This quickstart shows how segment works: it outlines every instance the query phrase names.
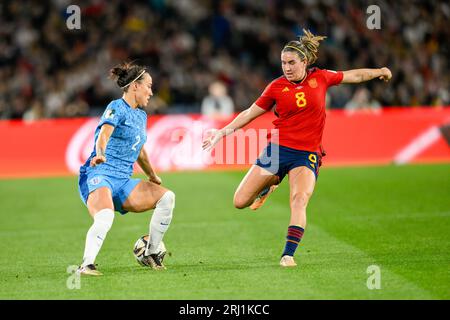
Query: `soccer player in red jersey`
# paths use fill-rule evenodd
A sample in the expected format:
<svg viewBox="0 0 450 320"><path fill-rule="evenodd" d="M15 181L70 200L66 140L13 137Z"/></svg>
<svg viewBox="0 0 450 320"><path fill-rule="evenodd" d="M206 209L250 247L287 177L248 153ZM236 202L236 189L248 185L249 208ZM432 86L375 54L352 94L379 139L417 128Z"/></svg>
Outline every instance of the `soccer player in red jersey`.
<svg viewBox="0 0 450 320"><path fill-rule="evenodd" d="M250 107L239 114L230 124L219 130L212 131L209 137L203 141L203 149L210 150L225 136L243 127L275 106L274 112L278 117L273 123L279 134L272 141L250 169L236 190L234 197L234 207L241 209L249 206L254 210L260 207L285 176L289 176L291 214L284 251L281 257L280 265L284 267L292 267L296 266L293 256L302 237L306 226L306 208L314 189L323 152L321 145L326 116L325 109L325 100L326 92L329 87L343 83L360 83L377 78L388 82L392 76L391 71L385 67L378 69L357 69L337 72L318 68L309 68L317 59L319 42L326 37L313 35L309 30L304 30L304 35L297 40L288 42L281 51L281 60L283 75L270 83L259 98Z"/></svg>

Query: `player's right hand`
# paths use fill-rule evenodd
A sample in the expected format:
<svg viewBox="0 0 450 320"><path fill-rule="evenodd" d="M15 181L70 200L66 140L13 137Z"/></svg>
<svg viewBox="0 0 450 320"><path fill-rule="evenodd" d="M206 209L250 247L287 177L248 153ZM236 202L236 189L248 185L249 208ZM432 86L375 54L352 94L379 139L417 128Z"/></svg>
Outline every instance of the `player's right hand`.
<svg viewBox="0 0 450 320"><path fill-rule="evenodd" d="M106 162L106 157L104 156L94 156L91 160L90 165L91 167L95 167L95 166L100 164Z"/></svg>
<svg viewBox="0 0 450 320"><path fill-rule="evenodd" d="M202 146L203 150L209 151L213 149L216 144L221 140L224 135L223 131L221 130L215 129L211 129L207 131L205 135L206 137L203 141L203 142Z"/></svg>

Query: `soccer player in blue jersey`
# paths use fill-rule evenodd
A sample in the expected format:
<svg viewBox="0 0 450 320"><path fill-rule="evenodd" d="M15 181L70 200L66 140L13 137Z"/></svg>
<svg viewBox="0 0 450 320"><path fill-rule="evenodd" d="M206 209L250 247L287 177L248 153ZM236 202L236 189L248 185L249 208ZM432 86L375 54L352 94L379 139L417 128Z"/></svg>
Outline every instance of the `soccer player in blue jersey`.
<svg viewBox="0 0 450 320"><path fill-rule="evenodd" d="M78 274L95 275L101 275L94 263L114 219L114 211L118 211L122 214L129 212L141 212L154 209L149 228L149 239L145 254L144 263L153 269L165 269L163 262L163 256L159 254L158 248L170 224L175 203L175 193L161 186L161 180L153 170L143 146L147 139L146 134L147 114L141 107L145 106L152 95L152 79L146 68L130 63L124 63L111 69L111 78L115 80L123 92L122 98L113 101L107 106L95 131L95 144L94 149L84 165L80 167L79 184L80 195L93 219L93 223L87 233L83 261L78 270ZM132 179L133 165L136 161L148 177L148 182L140 179Z"/></svg>

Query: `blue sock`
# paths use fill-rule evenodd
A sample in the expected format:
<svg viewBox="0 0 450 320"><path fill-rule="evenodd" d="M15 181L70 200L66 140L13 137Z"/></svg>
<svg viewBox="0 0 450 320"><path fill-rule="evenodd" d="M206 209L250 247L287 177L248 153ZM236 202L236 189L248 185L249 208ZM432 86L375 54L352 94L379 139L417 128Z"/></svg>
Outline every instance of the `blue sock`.
<svg viewBox="0 0 450 320"><path fill-rule="evenodd" d="M288 231L286 239L286 243L282 256L286 255L293 256L294 256L296 250L300 241L301 241L304 231L303 227L293 225L288 227Z"/></svg>

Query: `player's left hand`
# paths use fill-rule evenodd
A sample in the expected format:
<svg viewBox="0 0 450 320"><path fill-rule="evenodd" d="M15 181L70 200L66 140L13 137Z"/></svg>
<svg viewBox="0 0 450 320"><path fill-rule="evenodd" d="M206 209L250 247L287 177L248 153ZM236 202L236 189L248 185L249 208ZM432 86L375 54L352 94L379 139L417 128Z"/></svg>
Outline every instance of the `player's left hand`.
<svg viewBox="0 0 450 320"><path fill-rule="evenodd" d="M106 157L104 156L98 156L98 155L94 157L91 160L90 165L91 167L95 167L95 166L100 164L106 162Z"/></svg>
<svg viewBox="0 0 450 320"><path fill-rule="evenodd" d="M383 81L387 82L392 78L392 74L390 70L390 69L386 68L388 67L385 67L381 68L382 75L378 78L381 80L385 80Z"/></svg>
<svg viewBox="0 0 450 320"><path fill-rule="evenodd" d="M155 174L154 176L150 177L149 176L149 181L159 185L161 185L162 181L162 179L158 176Z"/></svg>
<svg viewBox="0 0 450 320"><path fill-rule="evenodd" d="M206 137L203 141L202 145L202 149L206 151L211 151L214 147L224 136L223 130L212 129L208 129L210 130L207 130L205 135Z"/></svg>

